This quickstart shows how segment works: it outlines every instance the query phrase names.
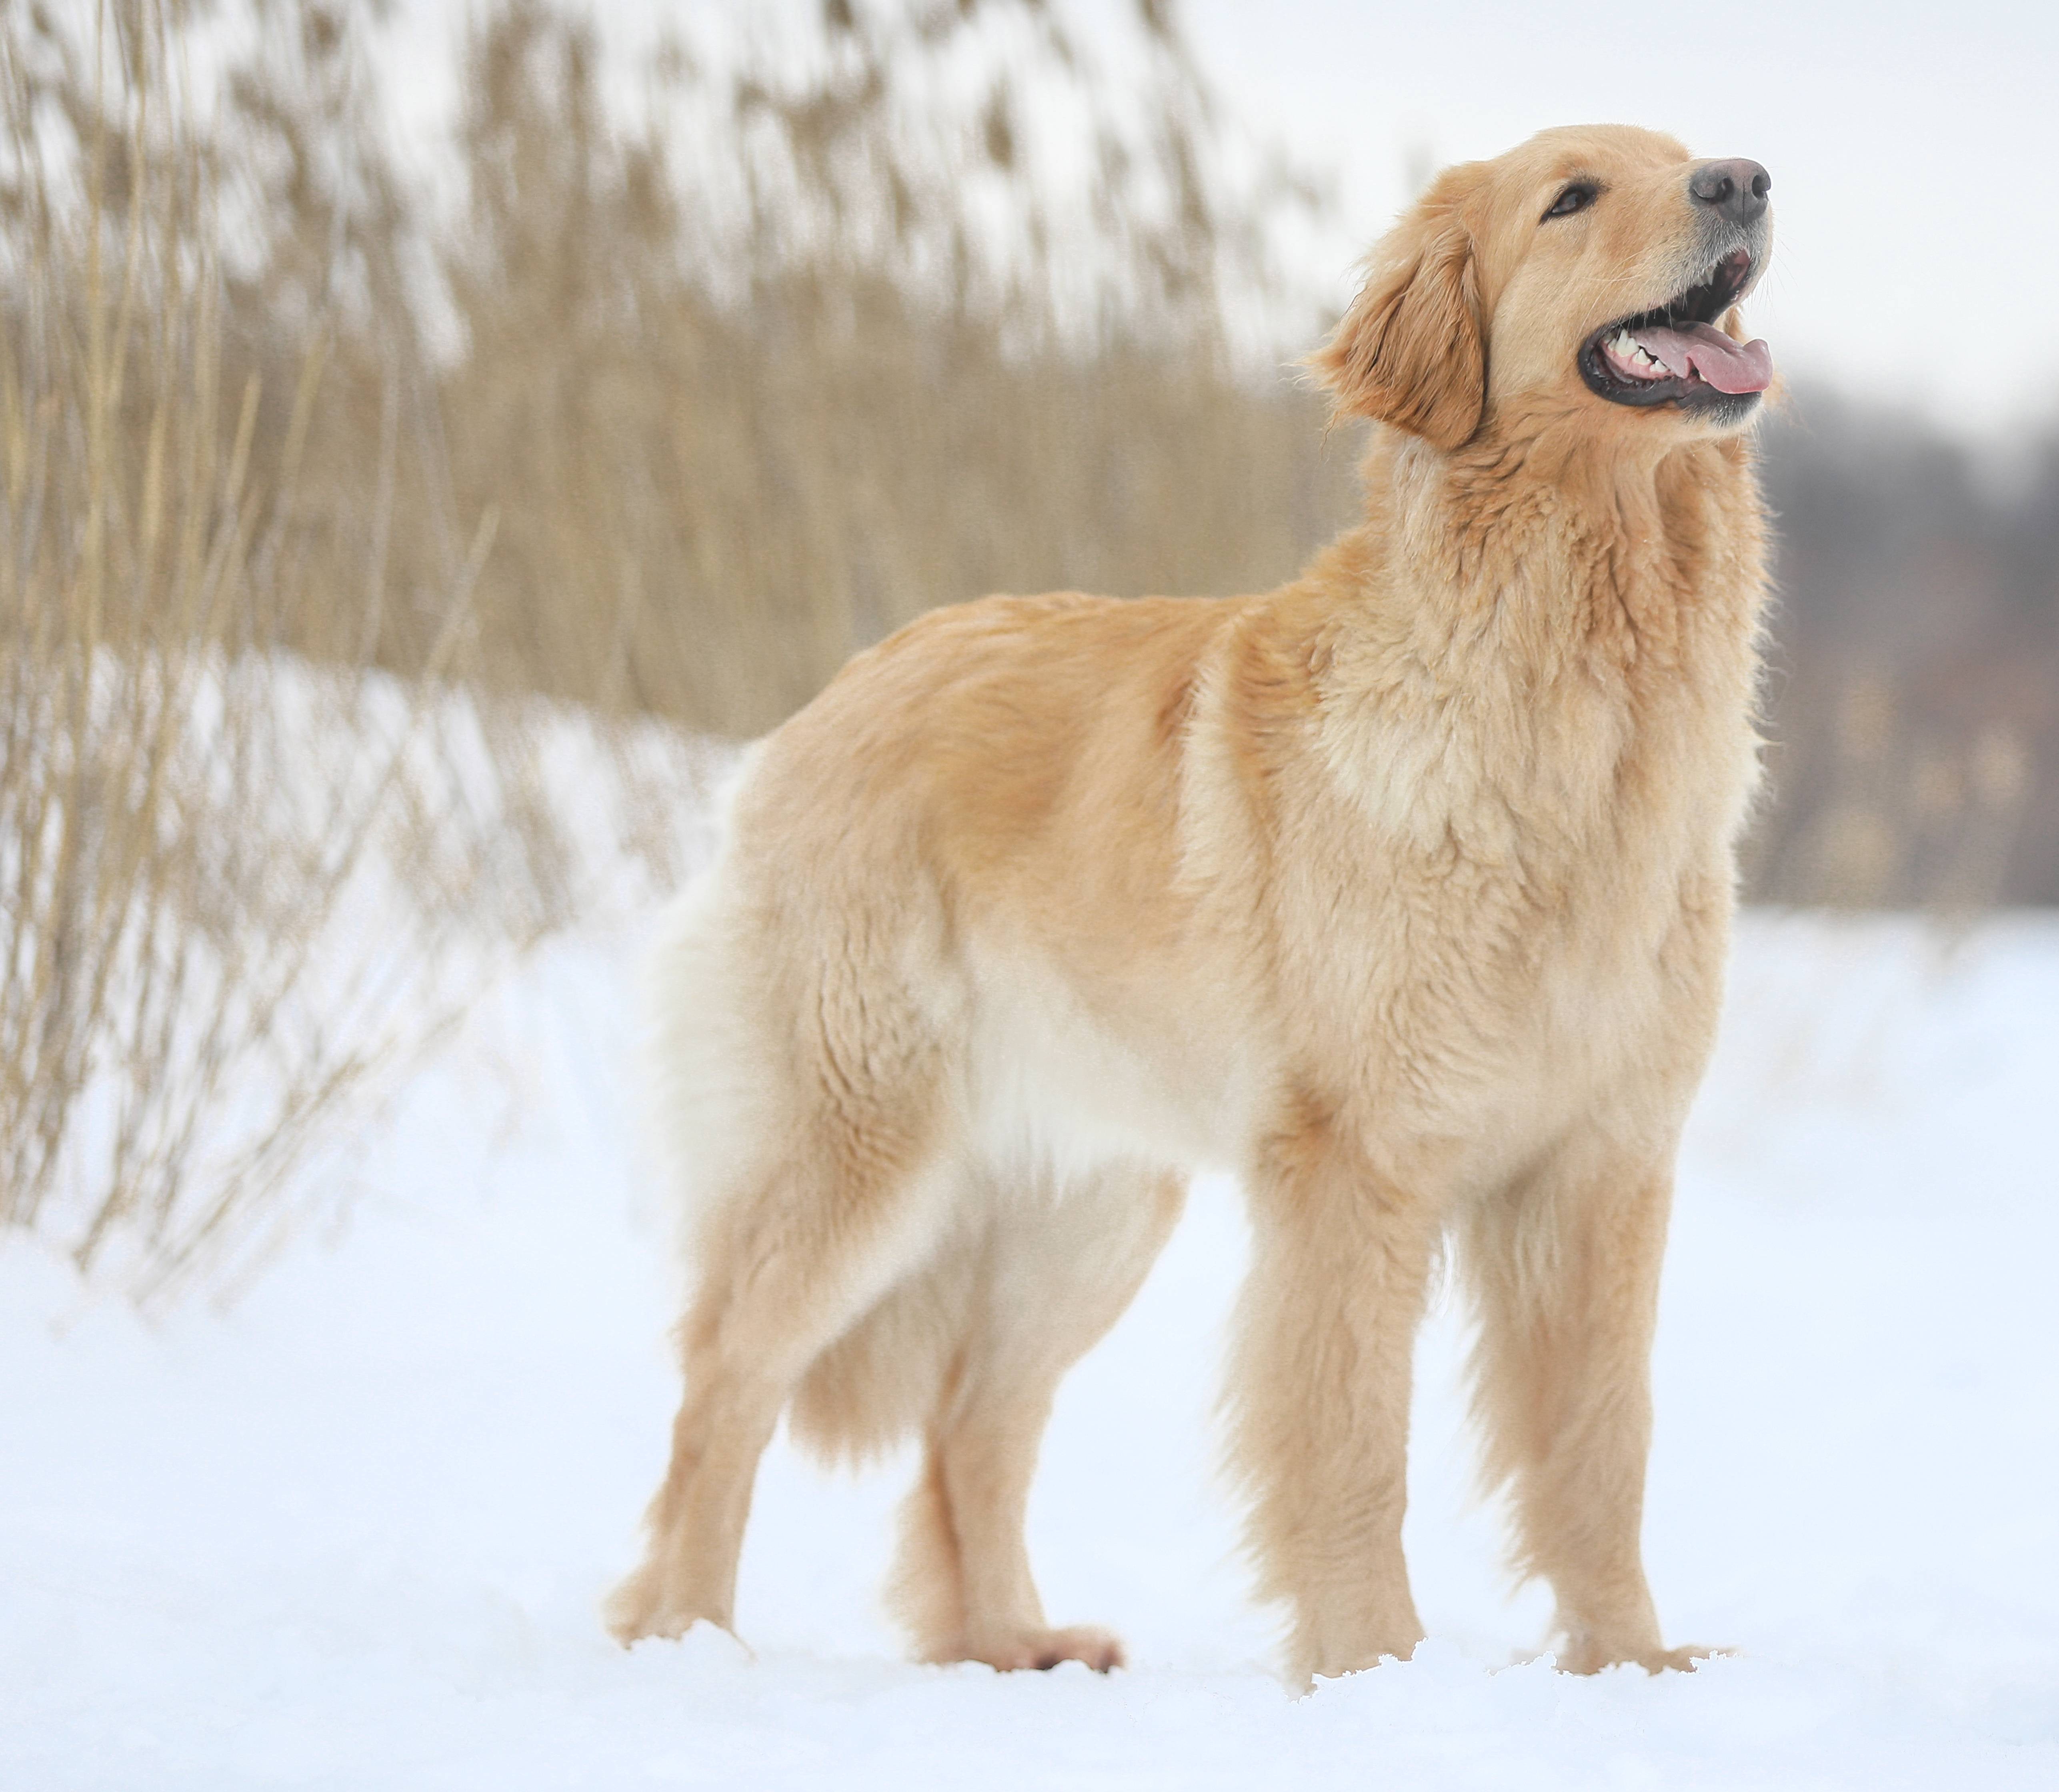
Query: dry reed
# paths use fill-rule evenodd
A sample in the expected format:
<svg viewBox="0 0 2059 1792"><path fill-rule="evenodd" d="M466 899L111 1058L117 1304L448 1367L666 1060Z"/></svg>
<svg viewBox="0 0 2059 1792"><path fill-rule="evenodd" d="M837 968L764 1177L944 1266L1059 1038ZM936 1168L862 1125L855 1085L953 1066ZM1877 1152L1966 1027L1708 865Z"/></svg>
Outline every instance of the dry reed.
<svg viewBox="0 0 2059 1792"><path fill-rule="evenodd" d="M589 28L530 0L490 6L469 41L457 217L415 198L387 157L362 19L313 0L224 15L110 0L82 32L34 7L0 9L7 161L1 182L0 880L8 908L0 996L0 1223L38 1230L148 1292L213 1274L292 1212L306 1161L457 1006L488 958L576 916L625 846L665 882L695 764L684 735L601 729L602 792L551 787L549 699L735 735L762 729L809 696L851 651L928 606L998 588L1237 590L1283 575L1348 504L1349 449L1324 460L1312 407L1279 375L1237 365L1232 339L1268 290L1259 223L1292 182L1223 183L1204 96L1164 7L1138 9L1142 77L1097 88L1051 14L1027 1L828 10L802 72L761 54L715 74L675 49L659 58L663 121L636 133L607 111ZM1041 194L1020 62L1000 66L956 133L912 121L908 88L998 27L1070 90L1097 156L1084 208L1060 218Z"/></svg>
<svg viewBox="0 0 2059 1792"><path fill-rule="evenodd" d="M1234 186L1213 173L1208 104L1162 7L1141 8L1148 79L1121 93L1093 88L1049 10L1022 0L830 10L815 58L795 70L763 55L719 70L676 50L653 74L661 99L639 132L610 121L592 33L572 16L517 0L489 10L469 42L458 142L466 202L434 260L458 352L434 366L424 397L436 420L422 464L404 469L390 548L398 587L435 588L450 516L497 504L504 523L481 579L470 675L492 690L539 690L608 712L648 712L729 736L756 734L810 698L851 652L929 607L998 590L1237 591L1285 576L1352 504L1352 444L1323 443L1316 408L1275 361L1233 352L1238 320L1279 306L1260 219L1310 196L1276 170ZM1026 82L1037 72L1070 91L1097 158L1076 216L1061 223L1044 190ZM914 111L907 94L982 32L1023 36L1031 74L1007 65L953 127ZM384 662L417 666L428 632L420 615L396 611L381 632ZM359 462L370 402L342 420L335 464ZM423 335L412 313L382 331L389 341Z"/></svg>
<svg viewBox="0 0 2059 1792"><path fill-rule="evenodd" d="M1802 764L1791 743L1775 747L1771 769L1775 787L1786 799L1782 813L1757 830L1746 854L1750 882L1762 899L1797 906L1851 910L1917 907L1954 930L1995 904L2004 887L2033 790L2029 753L2005 719L1994 718L1965 740L1917 726L1894 684L1877 672L1848 674L1838 689L1828 727L1808 743Z"/></svg>
<svg viewBox="0 0 2059 1792"><path fill-rule="evenodd" d="M147 1296L229 1261L253 1243L296 1169L451 1013L480 952L458 925L475 906L488 834L476 779L438 752L424 719L448 703L433 689L460 643L494 524L486 512L442 598L442 616L412 691L375 670L368 650L300 662L283 651L321 633L338 645L380 608L384 585L372 547L346 594L310 578L302 455L321 400L329 338L319 325L303 333L277 443L257 451L264 390L255 372L233 372L214 166L182 123L165 18L141 7L106 12L82 44L35 14L5 15L6 260L0 379L0 865L6 927L0 967L0 1225L36 1229ZM376 496L356 517L375 542L386 520ZM392 489L391 453L372 470L372 493Z"/></svg>

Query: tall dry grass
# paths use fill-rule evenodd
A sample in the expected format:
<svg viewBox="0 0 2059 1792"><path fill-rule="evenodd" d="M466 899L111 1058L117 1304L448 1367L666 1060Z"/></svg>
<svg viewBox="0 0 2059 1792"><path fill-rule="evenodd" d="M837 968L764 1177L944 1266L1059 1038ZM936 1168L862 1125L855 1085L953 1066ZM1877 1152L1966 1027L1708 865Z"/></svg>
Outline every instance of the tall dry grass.
<svg viewBox="0 0 2059 1792"><path fill-rule="evenodd" d="M1967 739L1922 727L1893 681L1875 671L1850 673L1822 691L1826 723L1799 741L1776 738L1770 755L1770 783L1782 801L1778 812L1761 818L1745 854L1748 885L1760 900L1792 906L1850 910L1918 909L1955 930L2000 901L2035 792L2034 767L2025 743L2005 717L1992 718Z"/></svg>
<svg viewBox="0 0 2059 1792"><path fill-rule="evenodd" d="M448 754L449 702L435 687L456 664L495 524L485 509L448 579L411 689L376 668L376 625L388 595L380 547L396 482L390 439L368 463L363 502L326 517L306 490L306 448L323 408L334 338L319 317L305 320L274 393L237 349L232 276L222 261L223 167L181 110L174 21L141 7L104 12L91 33L71 36L39 12L0 14L5 141L0 396L0 1225L35 1229L146 1296L222 1267L253 1244L309 1157L448 1017L485 958L475 923L485 916L490 942L513 942L540 919L538 893L508 873L491 763ZM357 542L351 578L339 587L331 538Z"/></svg>
<svg viewBox="0 0 2059 1792"><path fill-rule="evenodd" d="M0 7L0 1224L34 1229L147 1292L206 1279L296 1210L307 1164L435 1029L489 958L581 912L580 854L640 856L662 882L691 792L693 735L754 733L806 699L850 651L929 606L1000 588L1235 591L1284 575L1349 505L1349 447L1324 455L1313 408L1247 344L1272 299L1264 220L1308 196L1263 166L1236 181L1167 7L1137 8L1131 76L1101 82L1051 10L1026 0L822 9L799 61L767 47L719 66L669 46L647 71L656 102L639 127L607 102L591 28L534 0L500 0L477 18L467 48L456 211L421 198L391 157L364 16L311 0L226 10L107 0L89 18ZM568 796L545 775L556 704L679 725L675 735L595 724L584 764L611 786ZM1089 157L1076 205L1053 202L1028 80L1055 82ZM971 66L980 85L956 114L935 94Z"/></svg>
<svg viewBox="0 0 2059 1792"><path fill-rule="evenodd" d="M387 554L396 591L437 589L458 519L496 504L503 524L480 579L468 675L496 690L540 691L610 712L651 713L730 736L756 734L807 700L851 652L929 607L1001 589L1235 591L1276 580L1331 530L1353 500L1351 444L1324 445L1314 406L1272 359L1236 352L1238 325L1285 289L1265 259L1264 218L1310 197L1291 177L1261 169L1235 185L1217 169L1209 104L1164 6L1136 9L1144 72L1120 90L1096 86L1052 11L1029 0L828 7L800 65L769 50L717 66L675 46L647 70L655 98L640 128L625 124L603 100L599 50L589 25L531 0L488 8L468 40L456 138L462 209L436 229L389 198L358 203L345 229L368 236L351 403L332 408L309 450L347 504L371 442L406 419ZM351 115L273 111L291 166L370 166L360 193L395 193ZM1093 161L1061 216L1034 129L1056 88ZM433 639L433 607L400 602L381 618L380 661L412 671ZM955 117L937 111L938 71L995 42L1014 46ZM396 271L428 264L433 319ZM459 346L436 359L416 347L440 328ZM347 140L344 153L310 140L314 126Z"/></svg>

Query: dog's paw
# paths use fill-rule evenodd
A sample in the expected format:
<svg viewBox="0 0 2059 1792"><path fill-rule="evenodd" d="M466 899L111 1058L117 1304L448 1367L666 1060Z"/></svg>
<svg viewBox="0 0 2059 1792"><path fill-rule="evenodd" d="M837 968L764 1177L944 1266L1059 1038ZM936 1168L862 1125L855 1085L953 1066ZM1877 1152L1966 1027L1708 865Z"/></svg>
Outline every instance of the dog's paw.
<svg viewBox="0 0 2059 1792"><path fill-rule="evenodd" d="M981 1662L1002 1671L1030 1670L1048 1671L1066 1661L1078 1661L1097 1672L1106 1673L1126 1663L1121 1642L1109 1632L1095 1627L1083 1626L1060 1629L1026 1631L1011 1634L1006 1638L982 1639L954 1653L957 1659Z"/></svg>
<svg viewBox="0 0 2059 1792"><path fill-rule="evenodd" d="M1555 1663L1560 1671L1583 1675L1592 1675L1612 1667L1636 1665L1655 1675L1663 1671L1694 1672L1699 1661L1732 1654L1735 1651L1719 1647L1691 1645L1669 1649L1658 1644L1613 1647L1603 1640L1588 1639L1563 1644L1555 1652Z"/></svg>
<svg viewBox="0 0 2059 1792"><path fill-rule="evenodd" d="M625 1648L647 1638L678 1639L699 1623L708 1622L725 1631L729 1627L721 1619L694 1608L690 1603L669 1599L647 1566L626 1579L607 1598L603 1606L603 1621L609 1634Z"/></svg>

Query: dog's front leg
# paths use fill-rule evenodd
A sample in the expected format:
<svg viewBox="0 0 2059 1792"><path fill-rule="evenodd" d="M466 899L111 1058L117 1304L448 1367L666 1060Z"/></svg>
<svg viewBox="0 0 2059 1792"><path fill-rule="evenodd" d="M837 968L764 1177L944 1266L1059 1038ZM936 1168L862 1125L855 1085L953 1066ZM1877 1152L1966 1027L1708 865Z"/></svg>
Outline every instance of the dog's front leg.
<svg viewBox="0 0 2059 1792"><path fill-rule="evenodd" d="M1651 1424L1649 1361L1671 1193L1671 1149L1632 1153L1598 1127L1568 1137L1536 1174L1473 1210L1465 1226L1463 1265L1478 1306L1480 1328L1475 1354L1476 1402L1489 1483L1509 1488L1519 1571L1546 1577L1556 1594L1559 1665L1585 1673L1621 1663L1686 1669L1707 1651L1664 1647L1642 1562L1640 1535Z"/></svg>
<svg viewBox="0 0 2059 1792"><path fill-rule="evenodd" d="M1422 1206L1373 1172L1352 1133L1332 1117L1316 1112L1275 1132L1250 1177L1255 1248L1227 1395L1235 1419L1234 1459L1253 1499L1248 1534L1263 1597L1287 1602L1292 1623L1286 1666L1295 1683L1372 1666L1384 1657L1408 1658L1422 1636L1401 1547L1412 1353L1436 1225Z"/></svg>

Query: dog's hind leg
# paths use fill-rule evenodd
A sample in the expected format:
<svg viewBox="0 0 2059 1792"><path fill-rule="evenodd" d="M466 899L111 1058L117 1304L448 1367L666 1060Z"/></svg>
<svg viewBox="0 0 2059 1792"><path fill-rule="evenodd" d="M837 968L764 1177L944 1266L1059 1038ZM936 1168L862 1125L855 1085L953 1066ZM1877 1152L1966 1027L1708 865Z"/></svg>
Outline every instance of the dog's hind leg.
<svg viewBox="0 0 2059 1792"><path fill-rule="evenodd" d="M934 1085L910 1081L838 1113L829 1103L743 1189L722 1199L702 1227L699 1283L679 1331L686 1392L674 1424L670 1467L648 1514L648 1549L643 1565L612 1595L607 1613L610 1631L625 1644L648 1635L677 1636L701 1619L731 1629L736 1571L757 1464L782 1412L813 1359L931 1246L954 1185Z"/></svg>
<svg viewBox="0 0 2059 1792"><path fill-rule="evenodd" d="M1027 1192L1002 1197L984 1249L962 1346L946 1373L927 1428L922 1475L903 1507L902 1538L889 1599L927 1661L978 1660L1002 1669L1047 1668L1073 1659L1105 1671L1123 1660L1120 1643L1098 1628L1050 1628L1033 1580L1023 1533L1028 1497L1041 1439L1060 1380L1125 1310L1176 1222L1185 1199L1184 1178L1144 1169L1107 1169L1069 1187L1061 1199Z"/></svg>

